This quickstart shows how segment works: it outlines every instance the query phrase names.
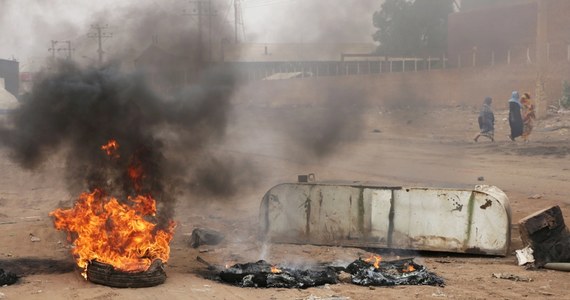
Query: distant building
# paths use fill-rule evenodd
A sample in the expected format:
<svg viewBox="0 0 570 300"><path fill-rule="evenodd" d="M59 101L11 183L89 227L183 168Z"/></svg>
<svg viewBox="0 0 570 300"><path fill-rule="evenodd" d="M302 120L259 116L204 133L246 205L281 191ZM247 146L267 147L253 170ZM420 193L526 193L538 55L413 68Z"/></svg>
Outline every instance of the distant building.
<svg viewBox="0 0 570 300"><path fill-rule="evenodd" d="M551 61L566 61L570 55L570 24L567 17L570 13L570 1L566 0L498 0L496 1L484 1L474 6L474 9L464 9L460 12L450 14L448 20L448 57L450 64L456 66L460 64L467 66L473 64L473 59L477 60L476 65L485 65L508 62L515 63L533 63L536 59L537 24L538 18L538 2L542 1L547 6L544 15L548 24L545 34L548 51L548 55ZM482 5L486 3L496 3L493 5ZM474 1L462 1L466 4Z"/></svg>
<svg viewBox="0 0 570 300"><path fill-rule="evenodd" d="M17 98L19 94L19 62L14 60L10 60L0 59L0 78L4 78L5 89L9 92Z"/></svg>

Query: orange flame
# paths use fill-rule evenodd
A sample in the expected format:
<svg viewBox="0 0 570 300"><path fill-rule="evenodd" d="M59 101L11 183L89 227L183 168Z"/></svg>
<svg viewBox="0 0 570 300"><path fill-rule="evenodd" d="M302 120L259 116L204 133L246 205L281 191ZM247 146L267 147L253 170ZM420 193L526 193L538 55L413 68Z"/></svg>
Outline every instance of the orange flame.
<svg viewBox="0 0 570 300"><path fill-rule="evenodd" d="M118 158L121 156L117 153L119 146L119 145L116 140L112 139L108 141L107 144L101 146L101 150L103 150L109 157Z"/></svg>
<svg viewBox="0 0 570 300"><path fill-rule="evenodd" d="M106 195L102 190L96 189L91 193L82 193L76 201L74 207L69 209L57 209L49 214L54 217L55 229L67 231L68 240L74 244L72 251L78 266L84 270L83 276L86 277L86 270L90 262L94 260L111 265L117 269L127 272L138 272L147 270L155 259L160 259L164 262L168 261L170 253L169 244L173 237L175 224L172 220L166 228L160 229L153 223L149 221L149 216L156 215L156 201L149 195L138 195L134 197L128 197L126 203L122 203L114 197ZM105 151L118 148L118 144L114 141L102 147ZM104 147L110 145L116 145L105 148Z"/></svg>
<svg viewBox="0 0 570 300"><path fill-rule="evenodd" d="M144 175L144 171L142 166L139 160L135 158L133 158L128 168L128 175L131 180L133 185L135 189L138 193L141 189L141 180L143 179Z"/></svg>
<svg viewBox="0 0 570 300"><path fill-rule="evenodd" d="M412 272L416 270L413 265L409 264L408 263L407 267L405 267L402 271L402 272L407 273Z"/></svg>
<svg viewBox="0 0 570 300"><path fill-rule="evenodd" d="M381 260L382 262L382 257L380 256L374 255L364 260L365 262L372 263L372 261L374 266L377 270L379 268L380 264Z"/></svg>
<svg viewBox="0 0 570 300"><path fill-rule="evenodd" d="M156 229L156 225L144 219L144 215L154 215L156 211L155 201L149 196L138 196L133 199L128 199L134 204L131 206L119 203L116 198L105 196L100 190L96 190L92 193L83 193L76 202L74 207L70 209L58 209L49 214L54 218L55 229L68 231L68 240L72 241L72 236L76 236L72 252L76 258L78 266L85 271L90 261L94 260L109 264L122 271L131 272L145 271L155 259L160 259L164 262L168 261L170 251L169 244L172 238L175 225L172 221L165 230Z"/></svg>
<svg viewBox="0 0 570 300"><path fill-rule="evenodd" d="M280 273L283 271L275 266L271 266L271 273Z"/></svg>

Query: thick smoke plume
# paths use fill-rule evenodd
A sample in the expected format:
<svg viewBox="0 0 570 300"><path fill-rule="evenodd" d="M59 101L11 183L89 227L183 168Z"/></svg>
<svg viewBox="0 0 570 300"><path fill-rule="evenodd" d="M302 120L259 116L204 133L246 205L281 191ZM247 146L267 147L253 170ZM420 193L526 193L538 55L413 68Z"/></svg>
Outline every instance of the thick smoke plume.
<svg viewBox="0 0 570 300"><path fill-rule="evenodd" d="M219 142L224 136L230 112L230 101L236 82L236 73L226 67L222 69L209 62L209 53L217 50L209 48L205 27L200 35L197 19L188 15L196 3L181 3L171 0L161 2L142 0L96 4L82 1L82 9L93 8L88 15L75 18L75 29L80 28L84 35L73 40L76 63L62 62L49 66L48 70L36 78L31 92L23 97L21 107L10 116L10 124L0 128L0 143L10 149L14 160L26 169L35 169L56 152L64 151L66 155L66 177L70 192L76 195L88 189L100 188L110 195L123 199L130 195L150 193L160 205L158 209L162 222L172 216L174 189L190 188L194 192L217 196L226 196L236 194L241 179L231 177L241 173L230 168L249 167L245 165L233 163L231 157L216 157L208 153L210 143ZM87 37L94 34L92 25L102 26L109 37L103 40L105 67L84 66L97 62L97 39ZM211 18L213 47L230 31L220 13ZM29 39L30 49L45 49L46 39L34 36ZM113 139L120 145L109 155L100 147ZM47 4L29 3L29 7L41 11ZM12 12L19 6L11 5ZM216 163L203 164L209 160ZM74 10L64 10L71 14Z"/></svg>
<svg viewBox="0 0 570 300"><path fill-rule="evenodd" d="M182 92L168 99L161 98L147 87L144 77L140 74L127 74L120 72L116 66L83 69L73 64L67 63L60 65L56 73L44 75L35 85L18 110L13 113L10 127L0 128L0 142L12 150L13 159L25 168L34 169L59 148L67 150L66 172L71 187L102 188L105 192L123 199L130 195L151 193L161 205L159 220L163 221L171 217L173 200L172 195L172 186L177 176L184 175L184 167L170 168L184 163L165 159L164 151L166 139L160 136L168 132L168 141L180 149L195 149L224 134L229 102L235 83L234 77L229 70L213 69L203 72L197 81ZM114 138L120 146L108 156L100 147Z"/></svg>
<svg viewBox="0 0 570 300"><path fill-rule="evenodd" d="M347 145L357 140L361 137L364 123L363 118L363 114L365 107L366 98L363 92L350 87L345 86L343 87L331 87L324 91L318 97L324 99L322 103L313 108L308 110L303 108L288 110L280 119L279 126L286 129L286 134L294 141L297 151L301 149L301 152L296 154L308 158L324 158L332 154L344 145Z"/></svg>

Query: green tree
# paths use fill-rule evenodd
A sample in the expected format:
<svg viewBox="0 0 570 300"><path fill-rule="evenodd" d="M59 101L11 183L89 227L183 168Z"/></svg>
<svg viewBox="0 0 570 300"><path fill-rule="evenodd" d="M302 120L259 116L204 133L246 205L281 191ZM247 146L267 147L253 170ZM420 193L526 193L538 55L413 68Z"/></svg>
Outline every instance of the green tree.
<svg viewBox="0 0 570 300"><path fill-rule="evenodd" d="M454 11L454 7L453 0L387 0L381 5L381 10L374 13L373 18L373 24L378 30L373 35L373 39L380 44L377 49L378 53L393 56L415 56L440 55L446 51L447 45L447 20L448 14Z"/></svg>

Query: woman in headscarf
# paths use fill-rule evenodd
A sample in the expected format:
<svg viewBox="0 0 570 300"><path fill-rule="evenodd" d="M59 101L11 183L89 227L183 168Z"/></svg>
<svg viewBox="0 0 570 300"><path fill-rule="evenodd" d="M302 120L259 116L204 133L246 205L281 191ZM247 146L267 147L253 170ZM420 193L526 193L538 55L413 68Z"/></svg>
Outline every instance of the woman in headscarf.
<svg viewBox="0 0 570 300"><path fill-rule="evenodd" d="M532 104L530 94L525 92L521 98L522 112L523 128L522 137L525 142L528 142L528 138L534 126L534 121L536 117L534 105Z"/></svg>
<svg viewBox="0 0 570 300"><path fill-rule="evenodd" d="M488 138L494 143L494 114L491 107L492 99L491 97L486 97L483 104L478 117L478 120L480 131L475 137L474 140L477 143L480 136L484 136Z"/></svg>
<svg viewBox="0 0 570 300"><path fill-rule="evenodd" d="M508 102L509 102L509 123L511 131L509 137L513 142L518 137L522 135L523 131L523 124L521 112L521 104L519 101L519 95L517 91L513 91L511 98Z"/></svg>

